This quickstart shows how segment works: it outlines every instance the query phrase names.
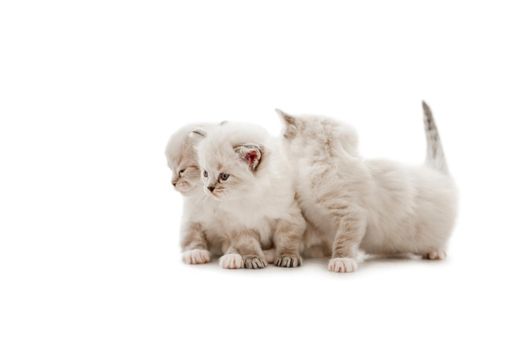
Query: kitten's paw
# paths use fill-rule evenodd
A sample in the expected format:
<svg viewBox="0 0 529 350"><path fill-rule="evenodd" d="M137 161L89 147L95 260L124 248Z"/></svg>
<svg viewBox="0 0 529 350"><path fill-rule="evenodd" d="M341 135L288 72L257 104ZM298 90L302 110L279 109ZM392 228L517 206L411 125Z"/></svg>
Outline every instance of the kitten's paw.
<svg viewBox="0 0 529 350"><path fill-rule="evenodd" d="M219 263L222 268L229 269L238 269L243 268L243 260L240 254L227 254L225 255L224 255L220 258Z"/></svg>
<svg viewBox="0 0 529 350"><path fill-rule="evenodd" d="M447 255L445 250L441 249L438 250L434 250L426 253L422 255L422 258L428 260L445 260Z"/></svg>
<svg viewBox="0 0 529 350"><path fill-rule="evenodd" d="M204 264L209 262L210 260L210 255L209 251L202 249L192 249L194 250L184 251L182 254L182 258L185 264Z"/></svg>
<svg viewBox="0 0 529 350"><path fill-rule="evenodd" d="M355 259L349 258L334 258L329 261L328 268L328 270L332 272L344 273L348 273L356 271L357 267L357 263Z"/></svg>
<svg viewBox="0 0 529 350"><path fill-rule="evenodd" d="M244 263L244 267L247 269L261 269L267 266L265 259L255 255L248 255L243 257Z"/></svg>
<svg viewBox="0 0 529 350"><path fill-rule="evenodd" d="M297 267L301 266L302 262L302 259L300 255L296 254L286 255L288 254L282 254L284 255L280 255L275 259L274 264L279 267Z"/></svg>

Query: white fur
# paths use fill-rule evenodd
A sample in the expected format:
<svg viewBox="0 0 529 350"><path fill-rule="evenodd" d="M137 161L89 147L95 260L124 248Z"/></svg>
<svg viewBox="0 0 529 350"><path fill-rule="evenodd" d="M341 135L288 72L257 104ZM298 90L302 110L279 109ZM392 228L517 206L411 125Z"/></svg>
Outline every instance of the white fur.
<svg viewBox="0 0 529 350"><path fill-rule="evenodd" d="M263 248L269 248L272 244L273 235L277 221L282 219L293 221L304 228L304 223L299 209L294 199L295 195L290 168L278 141L274 139L263 129L254 125L229 122L209 130L206 137L197 145L198 157L201 169L208 171L208 178L203 177L204 190L202 195L186 198L184 218L192 217L203 226L208 235L212 235L249 230L257 231L260 241ZM262 159L256 171L252 171L234 150L235 146L246 143L259 144L263 151ZM226 188L218 195L210 192L206 187L217 181L219 174L224 171L229 172L231 177L224 184Z"/></svg>
<svg viewBox="0 0 529 350"><path fill-rule="evenodd" d="M327 118L311 117L298 118L282 115L286 120L284 145L297 171L296 182L301 208L314 229L305 236L305 249L321 244L329 251L338 229L338 221L320 201L330 193L335 193L334 203L338 207L346 207L343 213L354 213L359 227L360 242L352 247L351 258L356 258L359 248L371 254L390 254L409 253L420 254L430 259L442 259L456 218L457 198L456 186L450 176L426 165L413 167L387 160L364 160L356 153L357 134L345 125ZM337 272L349 272L355 270L355 264L334 259L329 264L329 270Z"/></svg>
<svg viewBox="0 0 529 350"><path fill-rule="evenodd" d="M219 264L222 268L229 269L238 269L243 268L243 260L241 255L234 253L229 253L231 254L226 254L222 256L219 260Z"/></svg>
<svg viewBox="0 0 529 350"><path fill-rule="evenodd" d="M187 264L204 264L209 262L210 260L210 255L209 251L202 249L194 249L192 250L184 251L182 254L183 261Z"/></svg>
<svg viewBox="0 0 529 350"><path fill-rule="evenodd" d="M356 271L357 267L357 262L355 259L351 258L334 258L329 261L328 267L329 271L334 272L343 273L347 273Z"/></svg>

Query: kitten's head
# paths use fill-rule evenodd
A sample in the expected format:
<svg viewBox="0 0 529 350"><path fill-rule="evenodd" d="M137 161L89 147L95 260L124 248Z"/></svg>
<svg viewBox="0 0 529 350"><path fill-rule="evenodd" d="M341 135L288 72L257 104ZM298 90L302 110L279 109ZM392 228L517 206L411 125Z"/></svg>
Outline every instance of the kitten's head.
<svg viewBox="0 0 529 350"><path fill-rule="evenodd" d="M269 136L265 130L255 125L229 122L220 125L207 131L207 135L198 147L198 155L204 189L207 194L218 200L229 200L241 198L250 193L258 187L262 172L266 165L269 152L267 145Z"/></svg>
<svg viewBox="0 0 529 350"><path fill-rule="evenodd" d="M200 171L195 147L202 137L200 133L204 133L208 126L206 125L194 124L183 127L172 135L167 145L165 153L167 159L167 163L172 172L171 184L176 190L184 195L186 195L193 191L200 183Z"/></svg>
<svg viewBox="0 0 529 350"><path fill-rule="evenodd" d="M284 125L282 135L283 145L290 156L297 157L301 157L315 150L321 149L325 147L338 148L345 150L349 154L355 156L357 153L358 138L356 132L346 124L339 122L327 117L309 116L303 116L299 117L288 114L278 109L275 109Z"/></svg>

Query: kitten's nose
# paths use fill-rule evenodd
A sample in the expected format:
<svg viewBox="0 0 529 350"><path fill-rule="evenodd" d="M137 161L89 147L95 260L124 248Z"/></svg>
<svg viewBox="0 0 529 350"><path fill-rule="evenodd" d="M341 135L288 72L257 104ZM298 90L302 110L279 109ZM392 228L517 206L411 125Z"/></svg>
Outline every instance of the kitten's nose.
<svg viewBox="0 0 529 350"><path fill-rule="evenodd" d="M177 181L175 180L173 180L172 183L173 186L176 186L177 185Z"/></svg>
<svg viewBox="0 0 529 350"><path fill-rule="evenodd" d="M209 186L207 187L210 192L213 192L215 190L215 186Z"/></svg>

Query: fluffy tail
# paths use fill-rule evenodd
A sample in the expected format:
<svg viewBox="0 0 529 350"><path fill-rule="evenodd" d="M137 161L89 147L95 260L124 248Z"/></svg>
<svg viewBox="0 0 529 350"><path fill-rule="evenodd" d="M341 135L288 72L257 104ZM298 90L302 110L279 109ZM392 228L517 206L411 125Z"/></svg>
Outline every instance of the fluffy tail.
<svg viewBox="0 0 529 350"><path fill-rule="evenodd" d="M435 123L430 107L423 101L422 104L424 115L424 124L427 144L427 148L426 165L443 173L447 174L449 173L443 149L438 130Z"/></svg>

